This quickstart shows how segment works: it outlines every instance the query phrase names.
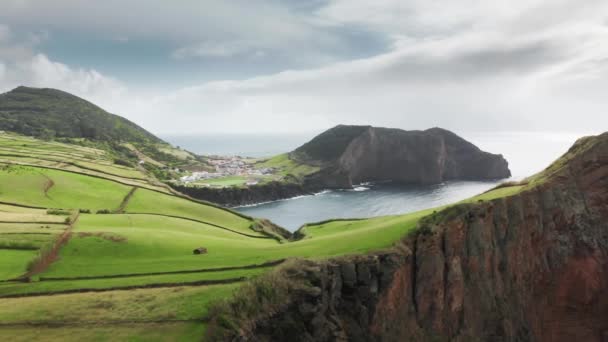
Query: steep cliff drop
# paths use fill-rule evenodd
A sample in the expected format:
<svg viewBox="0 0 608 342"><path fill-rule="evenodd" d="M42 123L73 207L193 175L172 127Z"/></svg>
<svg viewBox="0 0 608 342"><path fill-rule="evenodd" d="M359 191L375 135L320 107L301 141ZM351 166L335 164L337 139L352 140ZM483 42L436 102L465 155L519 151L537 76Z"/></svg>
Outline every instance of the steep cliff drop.
<svg viewBox="0 0 608 342"><path fill-rule="evenodd" d="M218 321L220 313L213 317L208 338L244 341L566 341L608 342L608 133L581 139L561 158L543 172L529 179L529 184L518 194L489 201L457 205L422 219L415 233L406 237L392 250L371 255L339 258L327 261L301 261L272 275L278 278L274 300L270 300L254 314L233 325L237 329L228 329Z"/></svg>

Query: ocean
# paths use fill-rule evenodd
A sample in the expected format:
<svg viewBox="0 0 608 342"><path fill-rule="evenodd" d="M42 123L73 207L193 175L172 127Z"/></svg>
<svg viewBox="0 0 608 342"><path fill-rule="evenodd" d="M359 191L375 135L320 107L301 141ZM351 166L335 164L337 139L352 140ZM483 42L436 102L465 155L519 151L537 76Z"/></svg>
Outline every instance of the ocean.
<svg viewBox="0 0 608 342"><path fill-rule="evenodd" d="M392 184L381 184L360 186L353 190L329 191L314 195L237 208L237 210L252 216L267 218L291 231L295 230L305 223L316 222L332 218L357 218L408 213L455 202L483 192L495 186L499 181L489 182L450 182L429 186L403 186ZM512 180L518 180L542 170L566 151L584 133L512 132L471 132L458 134L487 152L504 154L513 175ZM290 151L312 138L314 133L309 134L261 135L236 135L164 136L163 138L173 144L199 154L239 155L243 156L260 157L269 156Z"/></svg>

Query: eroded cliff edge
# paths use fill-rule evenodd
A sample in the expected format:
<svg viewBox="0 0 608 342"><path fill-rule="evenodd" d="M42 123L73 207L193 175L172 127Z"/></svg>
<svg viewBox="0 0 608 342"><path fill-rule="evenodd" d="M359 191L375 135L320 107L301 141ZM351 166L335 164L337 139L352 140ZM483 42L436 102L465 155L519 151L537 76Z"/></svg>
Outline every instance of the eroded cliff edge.
<svg viewBox="0 0 608 342"><path fill-rule="evenodd" d="M255 314L237 317L237 325L221 324L222 312L214 315L208 338L241 341L571 341L606 341L608 337L608 197L608 133L597 137L582 139L562 158L540 175L533 178L529 187L517 195L485 202L455 206L423 220L415 233L405 238L393 250L377 254L321 261L301 261L273 275L282 279L276 289L281 295L269 301ZM256 284L256 292L264 287Z"/></svg>

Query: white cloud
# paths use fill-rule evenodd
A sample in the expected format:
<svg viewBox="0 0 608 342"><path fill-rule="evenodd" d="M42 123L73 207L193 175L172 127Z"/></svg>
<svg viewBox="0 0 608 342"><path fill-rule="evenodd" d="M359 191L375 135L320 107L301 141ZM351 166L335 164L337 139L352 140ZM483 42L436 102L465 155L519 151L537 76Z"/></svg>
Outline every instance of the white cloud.
<svg viewBox="0 0 608 342"><path fill-rule="evenodd" d="M132 0L128 1L116 0L94 1L58 0L3 0L0 21L31 30L41 27L51 30L76 32L87 35L109 39L126 36L131 40L159 40L177 47L173 53L174 57L183 58L188 57L231 56L244 50L279 50L285 52L299 50L300 59L310 54L312 60L319 60L320 50L330 50L339 49L343 43L333 34L316 25L310 16L294 13L285 2L262 0L183 0L177 5L173 2L162 0Z"/></svg>
<svg viewBox="0 0 608 342"><path fill-rule="evenodd" d="M50 60L46 55L36 51L38 39L19 42L8 39L0 42L0 91L4 92L21 85L36 87L57 88L91 100L112 110L119 110L121 106L119 101L123 99L127 87L117 80L106 76L93 69L73 68L65 64Z"/></svg>
<svg viewBox="0 0 608 342"><path fill-rule="evenodd" d="M1 24L0 25L0 43L6 41L10 38L10 30L8 26Z"/></svg>
<svg viewBox="0 0 608 342"><path fill-rule="evenodd" d="M378 15L377 25L392 25L382 28L395 37L394 49L387 53L364 59L337 63L325 67L307 70L291 71L239 81L217 81L177 91L157 99L154 106L183 114L184 124L163 128L174 132L306 130L323 128L340 123L370 124L419 129L438 125L457 130L539 130L543 129L576 130L593 130L600 126L608 127L608 116L604 115L608 101L599 89L608 87L608 29L604 19L608 14L606 3L593 1L593 6L582 9L566 1L517 3L504 12L496 9L496 5L464 6L472 12L443 8L455 16L448 26L434 21L425 2L414 2L418 7L400 10L417 18L419 25L437 33L418 37L396 35L401 30L408 30L396 21L392 24L385 16L402 6L396 2L333 1L333 5L356 6L339 14L351 20L361 13L361 24L375 25L374 16ZM553 18L533 21L534 13L540 17L550 12ZM377 7L381 13L375 14L370 6Z"/></svg>
<svg viewBox="0 0 608 342"><path fill-rule="evenodd" d="M158 1L132 1L125 3L114 0L93 3L70 0L45 1L9 0L0 16L22 25L37 22L50 29L79 30L115 37L172 39L179 48L173 52L173 58L212 57L229 61L232 57L259 56L272 62L272 53L282 49L295 58L308 58L319 51L310 47L339 45L332 30L371 30L392 39L391 50L368 58L320 63L323 67L293 70L241 80L214 81L179 90L165 89L159 75L159 88L155 94L145 94L114 79L93 70L76 68L54 61L27 44L0 44L0 58L5 64L4 76L0 77L0 85L23 83L63 89L86 97L115 112L121 113L157 133L255 132L319 130L338 123L369 124L416 129L439 126L457 130L585 130L608 127L608 117L605 112L608 102L603 90L608 87L608 3L603 0L588 0L584 7L574 0L502 0L487 2L468 0L436 2L419 0L401 1L328 0L326 6L312 13L301 15L270 2L259 0L244 2L218 1L186 2L181 6ZM84 14L81 18L68 17L67 7ZM129 19L136 11L141 13L136 20Z"/></svg>
<svg viewBox="0 0 608 342"><path fill-rule="evenodd" d="M183 59L195 57L213 57L217 58L226 57L232 57L240 54L244 54L256 49L248 43L243 41L233 41L231 42L205 42L181 48L173 52L172 57L176 59Z"/></svg>

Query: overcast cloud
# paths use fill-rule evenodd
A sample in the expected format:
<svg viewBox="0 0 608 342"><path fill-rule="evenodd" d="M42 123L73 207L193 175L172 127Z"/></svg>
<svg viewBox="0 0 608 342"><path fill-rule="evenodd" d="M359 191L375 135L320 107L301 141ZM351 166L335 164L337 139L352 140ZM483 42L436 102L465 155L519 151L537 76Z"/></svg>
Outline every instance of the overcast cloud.
<svg viewBox="0 0 608 342"><path fill-rule="evenodd" d="M6 91L18 85L59 88L84 97L113 112L127 117L156 133L259 132L317 131L339 123L362 124L418 129L439 126L460 131L489 130L500 131L558 130L591 132L608 129L608 95L608 1L541 0L481 1L468 0L431 2L421 0L399 1L330 0L309 2L268 0L228 1L185 1L181 2L143 1L7 0L0 14L0 91Z"/></svg>

